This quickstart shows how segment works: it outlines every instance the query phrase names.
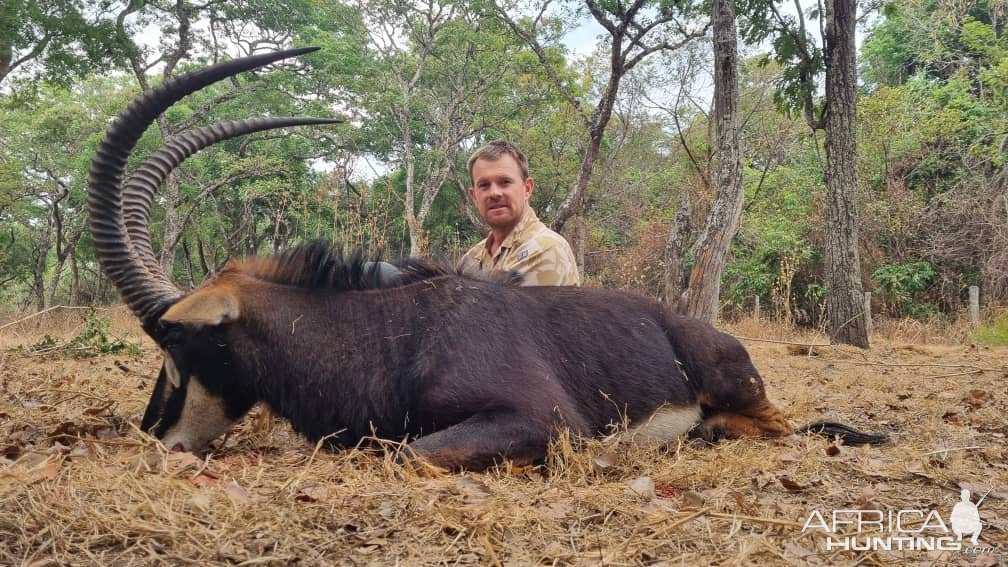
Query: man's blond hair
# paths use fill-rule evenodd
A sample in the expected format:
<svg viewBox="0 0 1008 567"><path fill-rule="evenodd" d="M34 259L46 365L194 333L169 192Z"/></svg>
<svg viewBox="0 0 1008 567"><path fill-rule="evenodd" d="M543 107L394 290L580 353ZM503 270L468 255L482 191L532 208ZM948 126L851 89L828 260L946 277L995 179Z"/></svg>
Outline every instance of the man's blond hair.
<svg viewBox="0 0 1008 567"><path fill-rule="evenodd" d="M473 168L476 161L480 159L487 161L496 161L506 155L512 157L518 164L522 177L522 181L526 180L529 176L529 170L527 158L518 148L515 144L505 140L495 140L484 145L477 149L468 160L467 167L471 182L475 183L473 176Z"/></svg>

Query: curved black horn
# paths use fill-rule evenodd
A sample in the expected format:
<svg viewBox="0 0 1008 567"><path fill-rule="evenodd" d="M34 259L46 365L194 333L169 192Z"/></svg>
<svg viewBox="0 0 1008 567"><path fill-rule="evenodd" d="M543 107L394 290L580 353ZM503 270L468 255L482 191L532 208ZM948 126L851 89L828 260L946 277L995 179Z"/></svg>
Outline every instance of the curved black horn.
<svg viewBox="0 0 1008 567"><path fill-rule="evenodd" d="M219 80L284 59L315 51L319 48L301 48L235 59L174 78L139 96L113 124L98 147L92 163L89 179L88 198L91 234L101 266L117 288L125 301L146 327L169 305L182 294L163 276L155 279L130 245L123 219L121 187L123 173L130 153L145 130L170 106L185 96Z"/></svg>
<svg viewBox="0 0 1008 567"><path fill-rule="evenodd" d="M340 119L304 117L266 117L227 122L185 131L174 137L145 159L143 163L131 174L124 186L122 193L123 218L130 246L155 283L159 291L174 291L174 287L162 271L161 265L154 255L148 227L151 207L154 196L167 176L186 159L202 149L222 141L247 134L265 130L304 125L340 123Z"/></svg>

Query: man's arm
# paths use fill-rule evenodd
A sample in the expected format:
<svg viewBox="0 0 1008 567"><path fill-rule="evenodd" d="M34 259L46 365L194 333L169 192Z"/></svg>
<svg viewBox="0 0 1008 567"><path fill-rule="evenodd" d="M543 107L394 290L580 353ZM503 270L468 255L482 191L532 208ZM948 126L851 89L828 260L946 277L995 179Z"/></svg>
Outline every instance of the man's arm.
<svg viewBox="0 0 1008 567"><path fill-rule="evenodd" d="M525 276L523 285L532 286L580 286L580 277L572 250L567 242L560 236L553 233L549 235L537 237L517 251L518 260L509 269L520 271Z"/></svg>

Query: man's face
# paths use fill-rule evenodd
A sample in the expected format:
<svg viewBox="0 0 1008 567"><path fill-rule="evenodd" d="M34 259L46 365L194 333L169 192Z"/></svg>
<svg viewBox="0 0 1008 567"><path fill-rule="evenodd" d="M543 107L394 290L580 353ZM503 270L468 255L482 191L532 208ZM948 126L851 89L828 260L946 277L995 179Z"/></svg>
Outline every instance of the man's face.
<svg viewBox="0 0 1008 567"><path fill-rule="evenodd" d="M481 159L475 161L472 168L473 186L469 191L483 219L494 229L510 229L516 226L526 210L534 185L532 178L522 179L521 170L516 160L508 155L504 155L493 161Z"/></svg>

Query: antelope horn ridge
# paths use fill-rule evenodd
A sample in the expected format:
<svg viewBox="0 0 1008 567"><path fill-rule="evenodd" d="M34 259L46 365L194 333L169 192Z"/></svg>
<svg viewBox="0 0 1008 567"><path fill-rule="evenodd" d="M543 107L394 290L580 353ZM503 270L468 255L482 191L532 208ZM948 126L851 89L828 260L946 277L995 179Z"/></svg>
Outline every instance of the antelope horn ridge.
<svg viewBox="0 0 1008 567"><path fill-rule="evenodd" d="M122 191L123 220L132 251L160 290L170 294L176 290L164 273L153 251L149 230L150 211L155 194L168 175L186 159L201 150L222 141L247 134L265 130L304 125L340 123L340 119L303 117L269 117L226 122L185 131L174 137L145 159L143 163L131 174ZM142 313L141 320L156 314Z"/></svg>
<svg viewBox="0 0 1008 567"><path fill-rule="evenodd" d="M127 304L149 332L157 317L183 294L161 271L159 266L141 256L150 250L146 224L127 231L123 207L122 178L129 155L142 135L161 113L182 98L219 80L284 59L312 52L319 48L300 48L239 58L182 75L142 94L116 119L97 148L95 157L92 161L88 185L88 202L91 234L102 269L114 284ZM141 193L138 188L136 196L129 199L131 216L142 210L149 210L149 203L143 206ZM131 236L143 232L142 252L138 252L131 240ZM141 217L149 218L145 212Z"/></svg>

